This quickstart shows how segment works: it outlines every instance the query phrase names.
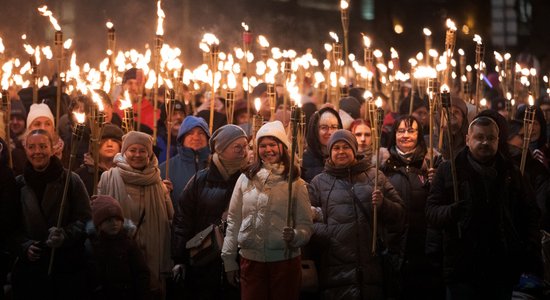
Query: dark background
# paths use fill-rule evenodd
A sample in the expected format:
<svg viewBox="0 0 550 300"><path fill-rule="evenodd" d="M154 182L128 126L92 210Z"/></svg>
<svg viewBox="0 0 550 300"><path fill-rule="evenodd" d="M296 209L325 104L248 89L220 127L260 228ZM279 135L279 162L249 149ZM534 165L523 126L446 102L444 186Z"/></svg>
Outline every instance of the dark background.
<svg viewBox="0 0 550 300"><path fill-rule="evenodd" d="M328 31L335 31L343 38L338 0L175 0L164 0L162 5L166 14L165 25L165 43L182 48L184 63L189 67L195 67L202 61L198 44L204 32L212 32L220 39L222 51L241 45L242 21L246 22L255 34L264 34L272 45L282 49L292 48L301 53L307 48L312 48L317 58L324 58L323 43L331 41ZM34 46L39 45L53 44L53 28L46 17L39 15L36 8L46 3L60 23L66 38L73 38L73 47L76 51L79 64L89 61L95 67L104 56L107 43L105 21L110 20L114 23L117 34L117 49L137 48L142 53L145 44L153 42L156 26L156 1L150 0L41 0L0 0L0 34L6 47L6 56L25 57L20 36L25 32L28 37L27 42ZM490 67L493 61L491 37L491 4L502 0L351 0L350 23L350 52L362 55L361 31L368 34L373 41L373 47L383 50L385 56L389 58L389 47L393 46L399 53L402 65L417 52L424 49L423 27L429 27L433 33L433 45L441 50L444 42L445 19L451 17L459 29L456 49L462 48L466 51L469 63L473 63L474 55L473 32L481 35L487 48L485 60ZM515 35L519 43L502 48L494 47L499 51L515 54L526 52L534 54L542 64L543 74L549 71L550 35L547 22L550 15L550 0L512 0L517 15L518 29ZM405 28L403 34L396 34L392 28L397 22ZM363 14L370 7L374 7L372 20L366 20ZM470 27L470 35L464 34L459 30L464 23ZM525 7L532 7L525 14Z"/></svg>

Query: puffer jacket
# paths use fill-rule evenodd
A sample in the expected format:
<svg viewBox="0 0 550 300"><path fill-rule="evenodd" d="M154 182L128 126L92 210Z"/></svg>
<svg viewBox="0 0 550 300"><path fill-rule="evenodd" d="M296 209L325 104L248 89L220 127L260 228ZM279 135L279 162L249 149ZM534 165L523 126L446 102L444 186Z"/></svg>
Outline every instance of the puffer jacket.
<svg viewBox="0 0 550 300"><path fill-rule="evenodd" d="M238 247L240 249L240 255L247 259L260 262L270 262L281 261L289 258L285 254L287 246L282 237L282 232L286 224L288 202L288 181L263 166L251 180L244 173L239 177L232 195L228 213L228 224L222 252L222 258L224 262L226 272L239 269L236 259ZM307 244L312 232L312 222L308 194L305 182L301 178L293 181L293 216L295 237L290 245L290 259L299 256L301 247Z"/></svg>
<svg viewBox="0 0 550 300"><path fill-rule="evenodd" d="M384 299L382 259L379 255L373 256L371 252L373 231L372 226L372 195L376 169L366 161L363 160L337 175L326 168L324 172L315 177L308 187L311 202L313 206L322 208L323 216L323 221L314 224L314 231L311 241L312 246L321 251L321 257L319 273L319 281L323 297L327 299ZM384 199L378 211L378 220L379 232L386 230L393 232L398 232L402 231L405 214L404 205L397 192L383 174L379 170L378 177L378 185L384 195ZM392 240L386 240L382 246L390 248L395 247L391 244L400 241L396 238ZM361 203L368 215L366 217L357 201Z"/></svg>

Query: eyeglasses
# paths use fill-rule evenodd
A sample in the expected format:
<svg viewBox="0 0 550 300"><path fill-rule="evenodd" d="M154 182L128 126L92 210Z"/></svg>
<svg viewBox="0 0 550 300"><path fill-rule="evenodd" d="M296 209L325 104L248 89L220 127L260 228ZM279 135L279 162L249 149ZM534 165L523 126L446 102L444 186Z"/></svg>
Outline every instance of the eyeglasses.
<svg viewBox="0 0 550 300"><path fill-rule="evenodd" d="M238 144L231 147L233 148L233 152L236 153L241 153L245 150L247 150L249 149L248 144Z"/></svg>
<svg viewBox="0 0 550 300"><path fill-rule="evenodd" d="M408 129L402 128L398 128L396 132L398 135L402 135L406 133L413 134L417 133L418 131L417 129L413 128L406 128Z"/></svg>
<svg viewBox="0 0 550 300"><path fill-rule="evenodd" d="M337 125L320 125L319 127L320 131L327 132L330 130L331 131L335 131L339 129L339 126Z"/></svg>

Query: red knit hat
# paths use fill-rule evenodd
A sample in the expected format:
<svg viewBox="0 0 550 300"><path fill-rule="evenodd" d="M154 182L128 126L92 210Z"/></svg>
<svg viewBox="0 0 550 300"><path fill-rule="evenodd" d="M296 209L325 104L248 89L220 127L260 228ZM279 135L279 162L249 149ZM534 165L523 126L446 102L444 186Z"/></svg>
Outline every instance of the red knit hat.
<svg viewBox="0 0 550 300"><path fill-rule="evenodd" d="M124 219L121 207L117 200L110 196L106 195L99 195L93 199L91 204L92 212L92 219L95 226L97 227L103 222L109 218L113 217L117 217L124 222Z"/></svg>

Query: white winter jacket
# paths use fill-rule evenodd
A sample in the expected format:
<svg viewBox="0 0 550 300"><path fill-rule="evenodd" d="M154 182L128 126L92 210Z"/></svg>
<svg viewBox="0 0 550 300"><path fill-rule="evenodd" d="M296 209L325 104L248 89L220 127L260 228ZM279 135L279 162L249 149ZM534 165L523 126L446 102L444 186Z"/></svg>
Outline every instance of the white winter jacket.
<svg viewBox="0 0 550 300"><path fill-rule="evenodd" d="M222 256L226 272L239 269L236 259L239 247L241 256L247 259L260 262L271 262L280 261L300 255L300 247L307 244L312 233L312 223L309 198L305 180L297 179L293 184L293 215L295 238L290 244L289 256L285 256L286 244L282 237L282 231L286 225L288 201L288 181L263 166L251 181L243 173L239 178L234 189L228 211L228 225L222 251Z"/></svg>

